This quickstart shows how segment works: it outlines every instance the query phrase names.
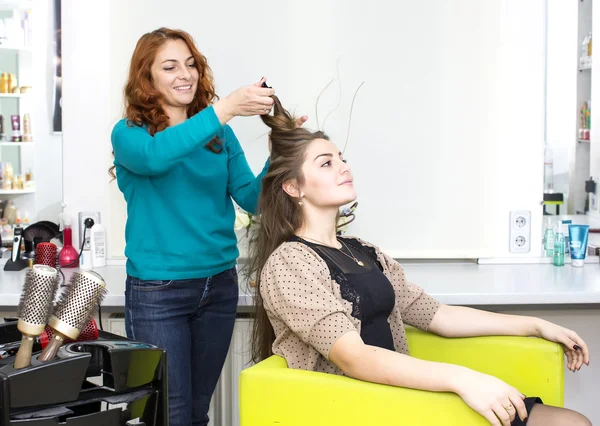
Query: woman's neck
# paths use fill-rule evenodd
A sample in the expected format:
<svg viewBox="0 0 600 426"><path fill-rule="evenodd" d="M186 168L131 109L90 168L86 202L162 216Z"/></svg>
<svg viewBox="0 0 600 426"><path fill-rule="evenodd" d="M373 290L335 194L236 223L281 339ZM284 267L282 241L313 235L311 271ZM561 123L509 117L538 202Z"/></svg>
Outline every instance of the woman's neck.
<svg viewBox="0 0 600 426"><path fill-rule="evenodd" d="M169 127L174 126L183 122L187 119L187 107L183 107L163 106L163 109L169 118Z"/></svg>
<svg viewBox="0 0 600 426"><path fill-rule="evenodd" d="M304 208L304 223L296 233L300 237L314 242L318 242L327 245L336 247L340 246L336 236L336 219L338 211L337 209L319 209L306 205Z"/></svg>

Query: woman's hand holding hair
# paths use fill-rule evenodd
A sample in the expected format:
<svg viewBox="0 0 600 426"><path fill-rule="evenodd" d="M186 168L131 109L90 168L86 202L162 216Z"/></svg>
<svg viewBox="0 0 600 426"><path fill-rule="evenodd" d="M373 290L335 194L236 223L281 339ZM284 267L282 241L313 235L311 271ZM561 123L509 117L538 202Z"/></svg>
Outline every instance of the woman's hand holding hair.
<svg viewBox="0 0 600 426"><path fill-rule="evenodd" d="M253 85L241 87L215 103L213 107L221 123L224 124L232 118L236 116L248 116L268 114L271 110L274 100L270 97L276 92L271 88L261 87L263 79L261 81Z"/></svg>

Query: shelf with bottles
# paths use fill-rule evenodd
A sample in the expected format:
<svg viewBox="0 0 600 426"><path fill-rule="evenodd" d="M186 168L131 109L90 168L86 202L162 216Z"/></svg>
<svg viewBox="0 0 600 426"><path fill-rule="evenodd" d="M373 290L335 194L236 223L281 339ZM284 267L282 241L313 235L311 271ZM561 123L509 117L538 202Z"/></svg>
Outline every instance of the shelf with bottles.
<svg viewBox="0 0 600 426"><path fill-rule="evenodd" d="M0 194L7 195L16 195L34 193L35 191L35 183L31 169L26 173L18 174L14 172L13 167L11 163L0 163L1 165L2 171L0 183Z"/></svg>
<svg viewBox="0 0 600 426"><path fill-rule="evenodd" d="M4 141L0 141L0 148L3 147L16 147L29 146L33 147L34 145L33 141L27 142L18 142Z"/></svg>
<svg viewBox="0 0 600 426"><path fill-rule="evenodd" d="M21 147L27 145L33 145L33 138L30 115L27 113L22 116L15 114L10 114L10 130L4 121L4 116L0 113L0 148L5 147Z"/></svg>
<svg viewBox="0 0 600 426"><path fill-rule="evenodd" d="M32 53L32 48L28 46L20 45L16 45L8 44L4 43L4 44L0 43L0 52L5 51L9 51L13 52L15 51L21 53L19 52L28 53Z"/></svg>
<svg viewBox="0 0 600 426"><path fill-rule="evenodd" d="M0 73L0 98L15 98L19 99L26 98L30 95L32 91L32 87L27 85L23 86L19 86L17 78L15 73L4 71Z"/></svg>
<svg viewBox="0 0 600 426"><path fill-rule="evenodd" d="M31 92L31 84L33 65L32 36L32 11L33 1L12 1L0 0L0 98L22 98L24 94ZM21 81L21 87L17 81L17 75Z"/></svg>
<svg viewBox="0 0 600 426"><path fill-rule="evenodd" d="M23 50L30 48L32 39L32 11L34 2L31 0L26 1L4 0L0 0L0 45L6 46L14 49Z"/></svg>
<svg viewBox="0 0 600 426"><path fill-rule="evenodd" d="M9 11L18 10L23 11L27 11L33 8L34 0L2 0L0 3L0 11L4 12Z"/></svg>
<svg viewBox="0 0 600 426"><path fill-rule="evenodd" d="M0 98L20 98L27 97L28 95L28 93L4 93L0 92Z"/></svg>
<svg viewBox="0 0 600 426"><path fill-rule="evenodd" d="M592 66L592 32L589 32L584 38L582 42L580 55L579 62L579 70L581 71L590 70Z"/></svg>
<svg viewBox="0 0 600 426"><path fill-rule="evenodd" d="M582 103L579 109L579 126L578 132L577 139L579 143L589 143L590 138L591 116L591 110L590 106L592 101L587 101Z"/></svg>
<svg viewBox="0 0 600 426"><path fill-rule="evenodd" d="M0 195L17 195L32 194L36 192L36 188L30 188L28 189L20 189L15 190L11 189L9 190L0 189Z"/></svg>

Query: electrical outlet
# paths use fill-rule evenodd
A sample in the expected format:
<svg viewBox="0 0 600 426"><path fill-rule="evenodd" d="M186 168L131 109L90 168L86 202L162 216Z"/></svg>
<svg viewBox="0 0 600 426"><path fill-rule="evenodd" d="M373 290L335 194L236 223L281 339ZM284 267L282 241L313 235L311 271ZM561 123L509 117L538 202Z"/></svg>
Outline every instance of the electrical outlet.
<svg viewBox="0 0 600 426"><path fill-rule="evenodd" d="M510 211L509 234L509 251L513 253L526 253L530 251L531 229L531 211Z"/></svg>
<svg viewBox="0 0 600 426"><path fill-rule="evenodd" d="M93 224L100 223L100 212L79 212L78 216L79 236L79 246L81 246L85 226L84 223L86 219L90 218L95 222ZM86 232L86 240L83 246L83 248L87 250L91 249L90 242L91 233L89 229Z"/></svg>

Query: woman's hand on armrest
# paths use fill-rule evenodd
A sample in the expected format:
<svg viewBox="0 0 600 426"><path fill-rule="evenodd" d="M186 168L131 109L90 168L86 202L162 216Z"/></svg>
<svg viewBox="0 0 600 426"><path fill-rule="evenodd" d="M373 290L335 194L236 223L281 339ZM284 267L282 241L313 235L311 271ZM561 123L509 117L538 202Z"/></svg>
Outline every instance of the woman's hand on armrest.
<svg viewBox="0 0 600 426"><path fill-rule="evenodd" d="M524 396L513 387L494 377L477 372L461 366L449 364L426 361L392 351L364 344L358 332L352 331L340 337L333 345L329 353L329 359L348 376L361 380L375 383L422 390L442 392L453 392L459 395L470 407L483 416L494 426L509 426L517 413L523 420L527 415L523 401Z"/></svg>

